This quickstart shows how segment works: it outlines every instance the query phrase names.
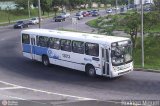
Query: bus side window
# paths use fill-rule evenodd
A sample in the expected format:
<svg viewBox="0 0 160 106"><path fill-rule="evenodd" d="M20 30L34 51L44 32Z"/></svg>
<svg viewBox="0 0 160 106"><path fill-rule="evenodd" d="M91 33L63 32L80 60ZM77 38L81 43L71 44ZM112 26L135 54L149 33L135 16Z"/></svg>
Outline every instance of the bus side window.
<svg viewBox="0 0 160 106"><path fill-rule="evenodd" d="M106 51L106 61L109 62L109 52L107 48Z"/></svg>
<svg viewBox="0 0 160 106"><path fill-rule="evenodd" d="M97 56L98 58L99 54L99 45L95 43L86 43L85 46L85 51L86 55L95 56Z"/></svg>
<svg viewBox="0 0 160 106"><path fill-rule="evenodd" d="M76 53L84 54L84 42L78 41L73 41L72 44L72 50L75 54Z"/></svg>
<svg viewBox="0 0 160 106"><path fill-rule="evenodd" d="M26 44L30 44L30 38L29 34L22 34L22 43Z"/></svg>
<svg viewBox="0 0 160 106"><path fill-rule="evenodd" d="M102 58L104 58L104 49L102 47Z"/></svg>
<svg viewBox="0 0 160 106"><path fill-rule="evenodd" d="M71 51L71 40L61 39L61 50L66 51L72 52Z"/></svg>
<svg viewBox="0 0 160 106"><path fill-rule="evenodd" d="M48 42L49 38L44 36L39 36L39 44L38 42L39 46L44 47L48 47Z"/></svg>
<svg viewBox="0 0 160 106"><path fill-rule="evenodd" d="M38 47L39 45L39 36L37 34L36 39L36 43Z"/></svg>
<svg viewBox="0 0 160 106"><path fill-rule="evenodd" d="M51 37L49 39L49 47L55 49L59 50L60 46L59 48L60 44L59 38L55 38Z"/></svg>

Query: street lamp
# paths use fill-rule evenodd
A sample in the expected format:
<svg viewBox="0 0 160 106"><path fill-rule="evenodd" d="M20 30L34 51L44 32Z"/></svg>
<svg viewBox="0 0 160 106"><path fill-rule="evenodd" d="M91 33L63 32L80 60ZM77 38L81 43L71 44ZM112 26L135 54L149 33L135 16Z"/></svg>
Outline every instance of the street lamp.
<svg viewBox="0 0 160 106"><path fill-rule="evenodd" d="M116 15L117 13L118 5L118 1L116 0Z"/></svg>
<svg viewBox="0 0 160 106"><path fill-rule="evenodd" d="M141 0L141 34L142 38L141 39L142 53L142 68L144 68L144 41L143 28L143 0Z"/></svg>
<svg viewBox="0 0 160 106"><path fill-rule="evenodd" d="M30 1L28 0L28 16L30 19Z"/></svg>
<svg viewBox="0 0 160 106"><path fill-rule="evenodd" d="M38 7L39 19L39 28L41 28L41 11L40 0L38 0Z"/></svg>

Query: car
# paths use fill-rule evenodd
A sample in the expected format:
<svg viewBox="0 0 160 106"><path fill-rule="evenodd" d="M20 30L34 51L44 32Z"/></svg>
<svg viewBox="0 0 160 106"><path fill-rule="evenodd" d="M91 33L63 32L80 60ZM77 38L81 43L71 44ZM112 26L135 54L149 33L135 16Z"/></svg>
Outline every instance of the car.
<svg viewBox="0 0 160 106"><path fill-rule="evenodd" d="M75 13L77 14L73 17L75 18L79 19L77 20L83 19L83 15L78 13Z"/></svg>
<svg viewBox="0 0 160 106"><path fill-rule="evenodd" d="M84 12L82 13L83 17L86 17L90 15L88 12Z"/></svg>
<svg viewBox="0 0 160 106"><path fill-rule="evenodd" d="M93 16L99 16L99 13L95 11L94 11L90 14Z"/></svg>
<svg viewBox="0 0 160 106"><path fill-rule="evenodd" d="M63 16L59 15L59 16L54 17L55 22L60 22L65 21L65 18Z"/></svg>
<svg viewBox="0 0 160 106"><path fill-rule="evenodd" d="M112 9L109 9L105 12L108 13L112 13L113 12Z"/></svg>
<svg viewBox="0 0 160 106"><path fill-rule="evenodd" d="M16 29L17 28L22 28L20 29L24 28L28 28L29 26L27 22L23 21L17 21L16 24L15 23L13 27Z"/></svg>
<svg viewBox="0 0 160 106"><path fill-rule="evenodd" d="M66 18L70 17L70 13L68 13L64 12L60 14L62 17Z"/></svg>
<svg viewBox="0 0 160 106"><path fill-rule="evenodd" d="M92 9L94 10L90 10L93 12L99 12L99 9Z"/></svg>
<svg viewBox="0 0 160 106"><path fill-rule="evenodd" d="M93 11L88 10L87 12L88 12L90 16L91 14L91 12Z"/></svg>
<svg viewBox="0 0 160 106"><path fill-rule="evenodd" d="M39 22L39 18L38 17L34 17L36 18L31 18L33 19L29 20L29 24L38 24Z"/></svg>

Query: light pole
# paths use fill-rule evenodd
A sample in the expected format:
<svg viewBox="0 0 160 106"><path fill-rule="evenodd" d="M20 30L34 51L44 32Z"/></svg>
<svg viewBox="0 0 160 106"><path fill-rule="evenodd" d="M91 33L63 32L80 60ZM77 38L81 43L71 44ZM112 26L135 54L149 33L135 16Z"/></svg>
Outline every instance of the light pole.
<svg viewBox="0 0 160 106"><path fill-rule="evenodd" d="M116 14L117 14L118 5L117 7L118 4L118 1L116 0Z"/></svg>
<svg viewBox="0 0 160 106"><path fill-rule="evenodd" d="M30 1L28 0L28 16L30 19Z"/></svg>
<svg viewBox="0 0 160 106"><path fill-rule="evenodd" d="M39 19L39 28L41 28L41 11L40 0L38 0L38 7Z"/></svg>
<svg viewBox="0 0 160 106"><path fill-rule="evenodd" d="M90 0L90 8L92 8L92 0Z"/></svg>
<svg viewBox="0 0 160 106"><path fill-rule="evenodd" d="M142 38L141 39L142 53L142 68L144 68L144 41L143 28L143 0L141 0L141 34Z"/></svg>

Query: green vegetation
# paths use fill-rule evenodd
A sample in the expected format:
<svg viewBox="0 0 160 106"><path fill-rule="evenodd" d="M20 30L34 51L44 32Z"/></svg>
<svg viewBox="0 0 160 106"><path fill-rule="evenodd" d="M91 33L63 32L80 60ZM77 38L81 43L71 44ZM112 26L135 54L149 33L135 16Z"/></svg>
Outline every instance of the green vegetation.
<svg viewBox="0 0 160 106"><path fill-rule="evenodd" d="M160 44L159 46L160 42L159 44L160 40L160 34L152 34L148 35L146 38L145 36L144 45L145 49L144 47L145 52L144 50L145 56L145 67L143 68L150 69L155 69L160 70ZM139 37L137 40L137 46L134 50L133 55L134 59L134 63L135 67L136 67L140 68L141 66L141 40Z"/></svg>
<svg viewBox="0 0 160 106"><path fill-rule="evenodd" d="M85 23L91 27L98 28L98 26L97 19L93 19L95 20L87 21L89 22Z"/></svg>
<svg viewBox="0 0 160 106"><path fill-rule="evenodd" d="M29 18L28 13L28 11L26 10L13 10L7 11L1 10L0 13L0 23L7 22L7 23L11 23L11 21L19 20L24 19L25 19ZM38 17L38 9L32 9L31 12L31 17ZM45 12L45 14L41 17L45 16L48 16L48 13Z"/></svg>
<svg viewBox="0 0 160 106"><path fill-rule="evenodd" d="M114 15L109 15L104 17L100 17L96 19L90 21L86 23L86 24L99 30L100 30L100 33L104 34L108 34L108 32L112 32L115 30L120 30L125 32L131 35L132 42L134 43L134 47L133 54L134 64L136 68L141 68L141 37L137 35L140 33L140 27L141 23L140 18L140 14L134 12L128 12L130 13ZM159 14L156 12L150 12L144 14L144 31L145 37L144 41L145 63L145 67L143 68L150 69L155 69L160 70L160 44L160 21L157 17L159 17Z"/></svg>

